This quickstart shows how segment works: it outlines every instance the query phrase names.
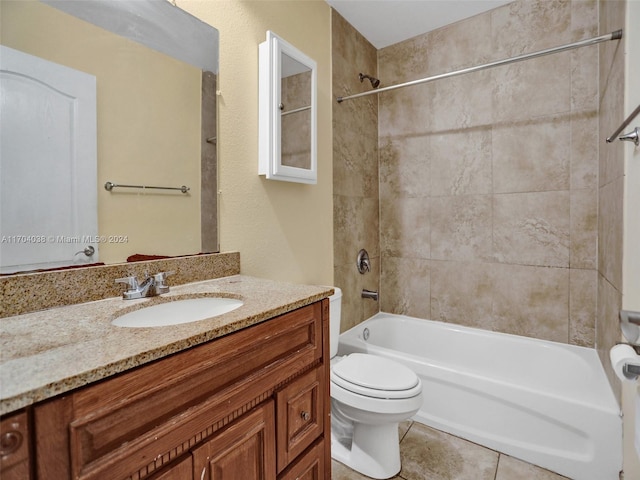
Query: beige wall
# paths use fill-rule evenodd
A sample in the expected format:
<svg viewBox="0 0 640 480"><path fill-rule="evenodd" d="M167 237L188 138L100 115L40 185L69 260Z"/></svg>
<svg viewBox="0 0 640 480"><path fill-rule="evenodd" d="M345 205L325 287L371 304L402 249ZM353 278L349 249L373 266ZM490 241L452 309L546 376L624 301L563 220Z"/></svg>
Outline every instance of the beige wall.
<svg viewBox="0 0 640 480"><path fill-rule="evenodd" d="M599 141L599 189L598 282L598 324L596 344L600 357L618 398L620 398L620 383L610 367L609 349L620 340L620 333L618 315L622 305L623 235L624 167L624 144L620 142L607 143ZM624 117L625 42L606 43L600 47L599 90L600 104L599 127L599 139L605 139L616 129ZM603 33L625 27L625 1L602 1L599 6L600 29Z"/></svg>
<svg viewBox="0 0 640 480"><path fill-rule="evenodd" d="M360 299L361 288L378 289L378 273L381 310L588 346L595 345L597 273L597 64L598 47L589 48L461 77L357 99L334 106L335 283L344 289L343 306L347 327L364 320L377 306ZM333 15L334 91L338 94L359 92L369 84L358 86L357 72L377 74L385 86L570 42L598 34L596 1L543 2L521 1L380 50L374 58L375 50L337 14ZM372 254L376 274L360 276L353 265L357 249L364 247Z"/></svg>
<svg viewBox="0 0 640 480"><path fill-rule="evenodd" d="M598 47L589 47L382 94L379 100L380 193L381 309L386 311L579 345L595 345L597 266L598 103L597 86ZM522 0L381 50L378 56L379 76L384 83L399 83L571 42L598 34L597 2L571 1L555 2Z"/></svg>
<svg viewBox="0 0 640 480"><path fill-rule="evenodd" d="M638 247L638 238L640 238L640 216L637 209L640 202L640 149L627 142L624 147L625 159L624 227L623 250L623 292L622 307L627 310L640 311L640 251ZM640 33L637 28L640 23L640 1L627 1L627 10L625 34L626 77L625 82L625 119L640 103L640 91L637 87L640 83ZM640 478L640 457L634 443L635 427L637 420L636 403L640 390L639 382L626 382L623 386L624 435L625 439L624 464L625 479ZM640 124L640 118L636 117L635 121L622 133L627 133Z"/></svg>
<svg viewBox="0 0 640 480"><path fill-rule="evenodd" d="M333 283L332 162L330 32L330 9L324 1L218 1L176 0L177 5L218 29L220 33L219 121L220 195L220 238L222 251L235 250L240 251L242 273L262 277L296 282L329 284ZM266 39L266 30L271 30L315 60L318 66L318 185L307 185L266 180L258 175L258 45Z"/></svg>
<svg viewBox="0 0 640 480"><path fill-rule="evenodd" d="M623 308L629 310L640 311L640 252L638 248L640 236L640 216L637 208L640 202L640 148L634 147L632 143L625 143L624 149L625 153L624 237L623 266ZM625 119L640 103L640 48L640 32L637 27L640 23L640 1L627 1L627 13L625 35L626 76L625 83ZM636 126L640 126L640 117L637 117L623 133L628 133Z"/></svg>
<svg viewBox="0 0 640 480"><path fill-rule="evenodd" d="M127 256L135 253L173 255L200 253L200 70L82 21L39 2L27 1L2 1L2 44L93 75L97 77L97 107L98 203L99 235L125 235L129 241L121 243L106 243L99 245L100 262L111 263L125 261ZM116 191L109 193L102 187L106 181L124 184L132 184L190 186L190 195L167 193L142 194L138 191ZM132 129L130 125L140 125L139 129Z"/></svg>
<svg viewBox="0 0 640 480"><path fill-rule="evenodd" d="M341 331L346 330L377 313L380 303L360 297L363 289L378 290L380 277L378 159L378 99L376 94L356 100L333 104L334 132L333 152L334 170L334 265L335 285L343 290ZM337 97L371 90L370 82L360 82L358 73L377 75L377 51L367 40L334 10L332 14L333 74L333 90ZM356 266L357 253L363 248L367 250L371 263L371 272L360 274Z"/></svg>

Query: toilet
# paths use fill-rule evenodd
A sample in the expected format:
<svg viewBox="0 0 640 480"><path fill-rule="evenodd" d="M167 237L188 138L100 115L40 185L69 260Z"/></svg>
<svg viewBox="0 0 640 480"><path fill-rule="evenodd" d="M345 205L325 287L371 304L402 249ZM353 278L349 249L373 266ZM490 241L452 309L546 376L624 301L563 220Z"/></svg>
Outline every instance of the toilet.
<svg viewBox="0 0 640 480"><path fill-rule="evenodd" d="M330 385L331 407L331 451L332 458L364 475L377 479L385 479L395 476L401 469L399 447L398 424L416 414L422 405L422 385L418 376L409 368L399 363L383 357L364 353L354 353L341 357L337 356L341 314L341 290L334 287L336 293L330 297L330 342L331 364Z"/></svg>

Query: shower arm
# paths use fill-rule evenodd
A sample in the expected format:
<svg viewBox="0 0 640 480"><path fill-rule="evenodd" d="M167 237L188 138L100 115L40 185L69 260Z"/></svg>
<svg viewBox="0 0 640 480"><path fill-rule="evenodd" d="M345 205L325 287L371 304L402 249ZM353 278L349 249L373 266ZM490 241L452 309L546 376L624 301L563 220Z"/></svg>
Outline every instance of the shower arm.
<svg viewBox="0 0 640 480"><path fill-rule="evenodd" d="M594 45L601 42L621 39L624 31L620 29L605 35L583 40L577 42L517 56L455 71L407 82L400 84L384 87L361 93L345 96L337 97L337 102L341 103L346 100L353 99L373 94L376 94L401 88L425 83L437 80L473 72L530 59L565 51L586 46Z"/></svg>

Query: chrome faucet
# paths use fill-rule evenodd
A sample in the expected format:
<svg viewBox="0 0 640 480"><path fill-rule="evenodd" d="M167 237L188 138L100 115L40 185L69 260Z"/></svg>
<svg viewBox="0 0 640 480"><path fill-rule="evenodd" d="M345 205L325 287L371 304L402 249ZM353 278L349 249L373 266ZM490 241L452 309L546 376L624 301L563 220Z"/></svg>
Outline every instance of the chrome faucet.
<svg viewBox="0 0 640 480"><path fill-rule="evenodd" d="M378 301L379 297L379 295L377 291L373 291L365 289L363 289L361 295L362 298L367 298L371 299L375 301Z"/></svg>
<svg viewBox="0 0 640 480"><path fill-rule="evenodd" d="M123 294L123 299L136 299L156 296L165 293L169 293L169 287L166 283L166 277L176 272L161 272L151 276L145 273L145 278L140 284L136 276L132 276L121 278L115 280L116 283L124 283L128 285L128 289Z"/></svg>

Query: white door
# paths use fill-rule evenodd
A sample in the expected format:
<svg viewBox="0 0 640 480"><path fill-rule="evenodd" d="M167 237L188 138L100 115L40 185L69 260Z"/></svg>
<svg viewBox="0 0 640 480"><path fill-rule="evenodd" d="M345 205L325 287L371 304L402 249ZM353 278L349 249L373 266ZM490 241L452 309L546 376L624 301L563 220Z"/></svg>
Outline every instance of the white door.
<svg viewBox="0 0 640 480"><path fill-rule="evenodd" d="M0 273L8 273L18 271L94 262L98 260L96 117L96 77L4 46L0 47ZM91 246L96 252L92 255L85 255L84 250Z"/></svg>

